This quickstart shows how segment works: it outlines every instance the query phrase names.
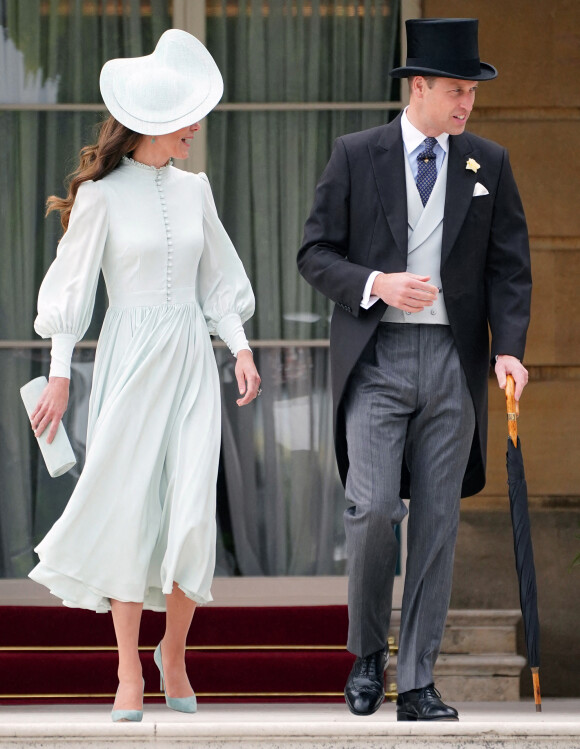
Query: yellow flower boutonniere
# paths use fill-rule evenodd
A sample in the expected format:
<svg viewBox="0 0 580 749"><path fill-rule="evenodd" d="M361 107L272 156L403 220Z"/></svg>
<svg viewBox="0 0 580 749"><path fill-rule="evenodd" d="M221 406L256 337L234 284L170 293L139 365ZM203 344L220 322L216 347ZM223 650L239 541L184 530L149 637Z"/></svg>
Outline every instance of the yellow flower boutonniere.
<svg viewBox="0 0 580 749"><path fill-rule="evenodd" d="M480 164L472 158L468 158L466 165L466 169L469 170L473 171L475 174L480 168Z"/></svg>

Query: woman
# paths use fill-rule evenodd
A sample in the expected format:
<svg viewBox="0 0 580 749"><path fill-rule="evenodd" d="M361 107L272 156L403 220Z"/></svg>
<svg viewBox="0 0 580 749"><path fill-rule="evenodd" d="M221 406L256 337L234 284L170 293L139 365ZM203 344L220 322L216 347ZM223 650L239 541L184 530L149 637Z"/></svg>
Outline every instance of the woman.
<svg viewBox="0 0 580 749"><path fill-rule="evenodd" d="M195 712L196 700L185 670L185 642L196 604L208 602L215 561L215 490L220 440L219 381L209 333L218 333L237 358L236 370L241 407L257 397L260 381L242 325L254 312L254 295L241 263L217 215L207 177L174 169L170 160L186 158L200 119L212 110L224 91L218 67L202 44L184 31L168 30L150 56L109 61L103 68L100 81L102 96L112 116L103 124L97 144L84 149L66 199L49 198L48 210L59 209L65 233L40 290L35 331L53 340L49 383L30 419L36 436L48 428L50 442L67 405L72 350L90 323L99 273L102 268L110 302L98 344L90 402L86 465L63 515L36 549L41 561L29 575L70 606L112 612L119 653L119 686L112 714L113 720L141 720L144 684L138 650L139 627L142 608L166 612L166 631L154 657L165 685L166 704L179 711Z"/></svg>

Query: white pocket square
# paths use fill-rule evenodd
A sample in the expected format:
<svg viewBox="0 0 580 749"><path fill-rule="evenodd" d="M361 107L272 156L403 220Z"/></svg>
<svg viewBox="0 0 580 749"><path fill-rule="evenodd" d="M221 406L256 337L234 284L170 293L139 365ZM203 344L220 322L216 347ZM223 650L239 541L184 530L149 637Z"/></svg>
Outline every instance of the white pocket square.
<svg viewBox="0 0 580 749"><path fill-rule="evenodd" d="M481 183L477 182L474 187L473 196L474 197L487 195L490 193L489 192Z"/></svg>

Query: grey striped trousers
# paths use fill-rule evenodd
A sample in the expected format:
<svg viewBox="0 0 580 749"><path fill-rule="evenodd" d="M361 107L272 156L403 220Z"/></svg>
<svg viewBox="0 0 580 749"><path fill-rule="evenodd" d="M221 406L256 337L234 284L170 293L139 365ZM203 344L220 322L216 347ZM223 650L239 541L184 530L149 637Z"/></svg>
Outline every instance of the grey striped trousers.
<svg viewBox="0 0 580 749"><path fill-rule="evenodd" d="M350 467L347 480L345 522L349 568L349 621L348 650L363 657L385 646L390 623L393 585L399 545L393 527L403 519L407 511L399 495L402 460L406 461L411 473L406 572L402 609L397 672L399 693L433 683L433 668L438 655L450 599L462 480L469 456L475 423L473 404L449 326L437 325L381 323L376 334L354 369L345 398L345 410Z"/></svg>

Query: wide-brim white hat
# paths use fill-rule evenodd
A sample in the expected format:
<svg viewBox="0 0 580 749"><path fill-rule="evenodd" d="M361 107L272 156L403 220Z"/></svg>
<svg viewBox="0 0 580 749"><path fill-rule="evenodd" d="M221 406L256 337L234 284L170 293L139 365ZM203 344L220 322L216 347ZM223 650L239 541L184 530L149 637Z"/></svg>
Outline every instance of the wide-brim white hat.
<svg viewBox="0 0 580 749"><path fill-rule="evenodd" d="M223 80L219 70L211 55L202 43L189 33L176 29L169 29L161 36L153 53L142 57L113 59L105 63L100 74L100 89L105 105L114 118L133 131L149 135L161 135L170 133L197 122L207 115L219 102L223 94Z"/></svg>

